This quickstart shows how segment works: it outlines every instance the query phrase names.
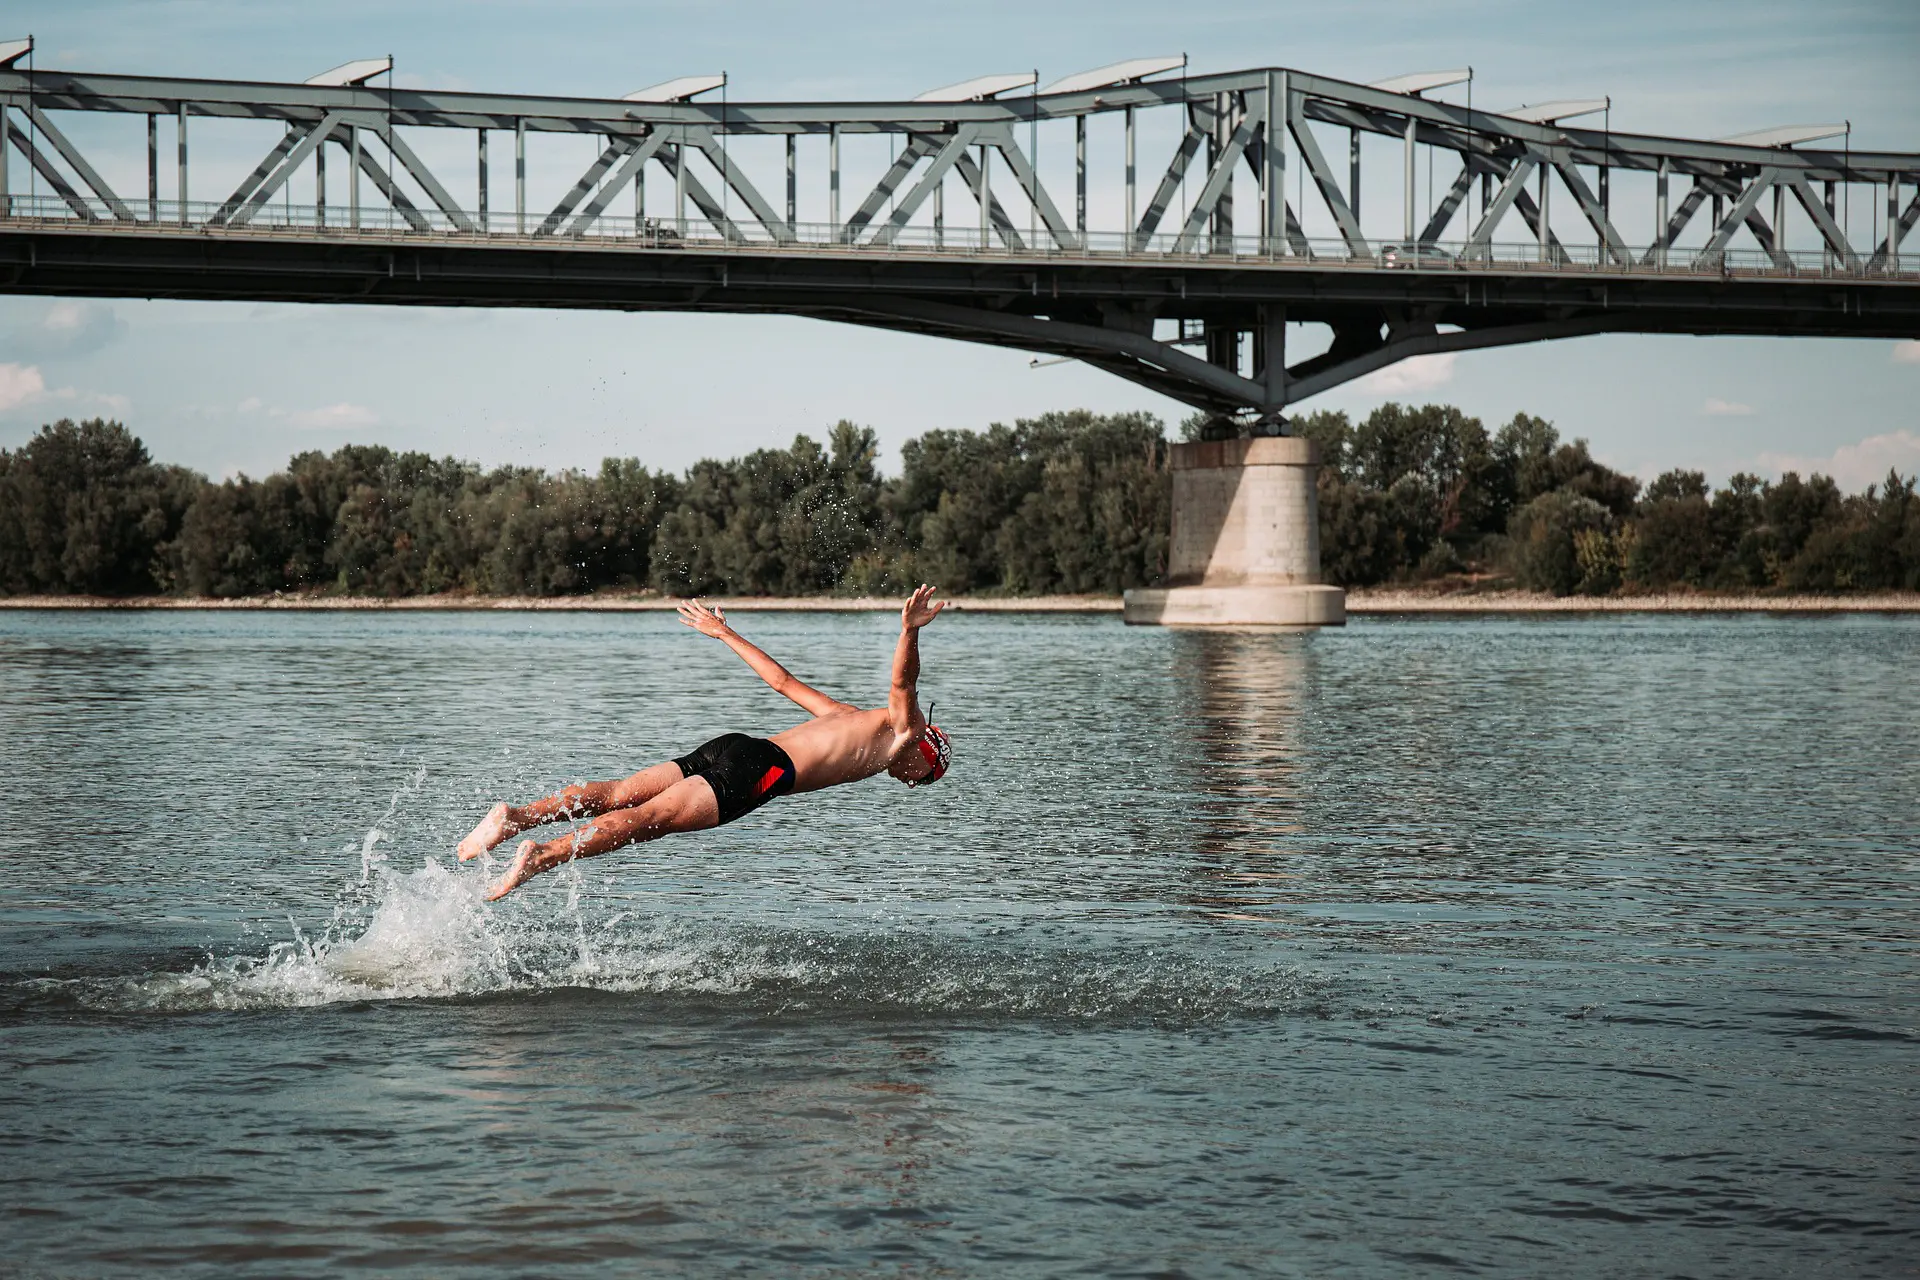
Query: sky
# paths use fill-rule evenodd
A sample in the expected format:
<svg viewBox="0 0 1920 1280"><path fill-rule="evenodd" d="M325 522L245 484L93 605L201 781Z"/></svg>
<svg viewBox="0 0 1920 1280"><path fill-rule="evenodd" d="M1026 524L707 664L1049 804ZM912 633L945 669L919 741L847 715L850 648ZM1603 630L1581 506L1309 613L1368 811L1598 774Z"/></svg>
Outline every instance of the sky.
<svg viewBox="0 0 1920 1280"><path fill-rule="evenodd" d="M1122 0L922 6L831 0L789 5L755 0L598 0L279 3L274 0L9 0L0 10L0 39L33 33L40 68L296 81L349 59L393 53L401 85L612 97L677 75L725 70L732 100L898 99L985 72L1037 68L1042 81L1129 57L1185 53L1197 74L1276 64L1362 82L1415 70L1472 65L1476 101L1492 108L1565 97L1611 96L1613 129L1711 138L1784 123L1850 121L1854 147L1920 151L1920 7L1909 0L1754 0L1750 3L1357 0L1345 4L1218 1L1202 7ZM612 454L671 469L823 433L842 417L876 429L891 468L903 441L935 427L978 428L1055 409L1148 410L1175 424L1188 410L1131 383L1074 363L1033 367L1028 353L791 318L0 297L0 447L14 447L59 416L122 419L159 458L219 476L270 473L296 452L372 442L497 464L590 468ZM1920 333L1912 341L1603 336L1408 361L1299 405L1364 414L1385 401L1455 403L1493 427L1524 410L1588 440L1600 459L1648 479L1674 466L1703 470L1716 482L1735 472L1828 471L1852 489L1920 466ZM265 148L211 124L194 135L196 198L218 198ZM144 190L144 134L106 118L72 129L122 190ZM586 140L569 137L530 157L530 187L565 185L587 162ZM1096 133L1091 225L1118 230L1116 166ZM1072 189L1063 148L1043 141L1042 167L1055 191ZM494 207L510 207L509 151L496 143ZM438 151L420 149L443 174L470 168L469 150ZM803 151L802 219L825 198ZM1143 125L1142 171L1154 149Z"/></svg>

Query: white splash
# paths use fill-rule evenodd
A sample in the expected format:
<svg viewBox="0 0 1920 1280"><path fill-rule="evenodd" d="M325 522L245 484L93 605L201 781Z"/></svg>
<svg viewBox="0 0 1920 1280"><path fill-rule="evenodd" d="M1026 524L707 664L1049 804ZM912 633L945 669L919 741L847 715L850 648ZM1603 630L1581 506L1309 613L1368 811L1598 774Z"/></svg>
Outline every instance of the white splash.
<svg viewBox="0 0 1920 1280"><path fill-rule="evenodd" d="M389 878L364 932L358 937L311 950L310 960L339 978L368 988L412 995L450 995L502 984L509 970L509 951L490 931L480 878L460 875L433 860L411 875Z"/></svg>
<svg viewBox="0 0 1920 1280"><path fill-rule="evenodd" d="M862 1014L1188 1020L1275 1014L1318 1007L1325 983L1280 966L1248 969L1206 955L1106 943L1035 947L898 920L884 926L799 928L663 910L651 912L592 898L577 864L556 871L545 893L497 907L483 898L493 867L446 865L431 855L415 870L398 872L389 853L396 814L420 794L426 773L414 772L359 843L360 876L341 893L327 924L313 936L289 919L287 935L261 952L212 956L189 970L110 977L28 980L35 996L95 1008L162 1012L294 1008L379 1000L467 998L584 988L676 1001L720 1001L743 1012L840 1011Z"/></svg>

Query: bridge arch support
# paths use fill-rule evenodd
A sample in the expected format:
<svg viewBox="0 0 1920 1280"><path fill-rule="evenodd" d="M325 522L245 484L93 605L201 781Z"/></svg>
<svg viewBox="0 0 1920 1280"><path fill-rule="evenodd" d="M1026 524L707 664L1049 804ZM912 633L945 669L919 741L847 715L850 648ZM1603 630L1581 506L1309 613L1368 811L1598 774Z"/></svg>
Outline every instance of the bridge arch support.
<svg viewBox="0 0 1920 1280"><path fill-rule="evenodd" d="M1167 585L1127 592L1123 614L1128 624L1207 626L1319 626L1345 623L1344 590L1321 582L1316 490L1319 459L1316 443L1301 437L1262 437L1176 444L1172 448L1172 522Z"/></svg>

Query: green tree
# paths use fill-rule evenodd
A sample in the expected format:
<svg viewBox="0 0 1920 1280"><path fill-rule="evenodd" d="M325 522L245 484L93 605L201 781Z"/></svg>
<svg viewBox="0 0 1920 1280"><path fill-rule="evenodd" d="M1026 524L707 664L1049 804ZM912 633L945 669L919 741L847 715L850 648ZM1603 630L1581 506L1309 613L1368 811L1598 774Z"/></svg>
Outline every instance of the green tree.
<svg viewBox="0 0 1920 1280"><path fill-rule="evenodd" d="M1563 596L1582 588L1605 590L1604 586L1586 578L1601 559L1590 552L1587 565L1583 566L1577 541L1583 533L1609 534L1611 517L1605 506L1586 496L1564 488L1541 494L1514 513L1509 531L1513 568L1522 586Z"/></svg>
<svg viewBox="0 0 1920 1280"><path fill-rule="evenodd" d="M155 551L173 537L204 479L182 469L154 465L143 443L117 421L63 419L43 427L20 450L0 452L0 550L0 589L10 592L43 591L120 595L154 591Z"/></svg>
<svg viewBox="0 0 1920 1280"><path fill-rule="evenodd" d="M934 430L902 448L903 472L884 498L892 537L907 550L920 576L953 591L1027 592L1117 590L1156 581L1164 574L1170 490L1162 422L1149 414L1100 415L1076 409L989 427L985 432Z"/></svg>
<svg viewBox="0 0 1920 1280"><path fill-rule="evenodd" d="M442 591L555 594L652 583L674 592L893 591L926 579L953 591L1115 591L1160 580L1165 572L1171 480L1162 423L1150 416L1073 410L976 430L938 430L906 443L897 480L880 476L874 432L841 421L822 443L801 435L788 447L695 464L683 478L650 471L635 459L606 459L597 473L498 468L367 445L296 455L283 473L211 484L187 470L155 465L142 444L117 422L54 423L0 458L0 591L174 592L218 596L319 589L397 595ZM1594 461L1584 441L1561 442L1551 422L1521 413L1492 436L1457 408L1388 404L1358 423L1329 411L1297 417L1292 428L1318 444L1322 570L1331 582L1360 585L1505 563L1523 584L1562 593L1673 586L1825 590L1920 589L1920 504L1913 481L1898 475L1849 497L1828 476L1734 477L1716 492L1699 472L1671 471L1647 487Z"/></svg>
<svg viewBox="0 0 1920 1280"><path fill-rule="evenodd" d="M1684 584L1703 588L1716 580L1721 573L1724 550L1705 478L1701 472L1676 470L1661 475L1649 487L1637 510L1633 553L1625 576L1637 584L1654 587Z"/></svg>
<svg viewBox="0 0 1920 1280"><path fill-rule="evenodd" d="M1170 482L1162 423L1148 414L1098 415L1077 411L1021 422L1030 456L1041 461L1037 483L1000 527L997 535L1003 587L1013 592L1115 592L1156 581L1164 574L1170 513Z"/></svg>
<svg viewBox="0 0 1920 1280"><path fill-rule="evenodd" d="M691 468L674 508L665 514L654 537L652 580L664 590L677 593L804 594L832 589L857 556L878 546L882 532L876 438L872 431L842 421L831 434L831 451L802 435L786 450L762 450L731 462L704 461Z"/></svg>
<svg viewBox="0 0 1920 1280"><path fill-rule="evenodd" d="M1004 578L999 531L1038 486L1044 463L1030 456L1026 433L995 423L984 432L936 429L902 446L902 476L888 491L885 503L900 542L916 551L924 578L960 593L998 589Z"/></svg>
<svg viewBox="0 0 1920 1280"><path fill-rule="evenodd" d="M1353 586L1451 571L1505 527L1509 502L1501 485L1503 473L1483 425L1452 406L1427 405L1416 408L1389 402L1355 426L1342 414L1318 413L1295 420L1295 432L1315 441L1323 459L1318 491L1324 576L1331 582Z"/></svg>

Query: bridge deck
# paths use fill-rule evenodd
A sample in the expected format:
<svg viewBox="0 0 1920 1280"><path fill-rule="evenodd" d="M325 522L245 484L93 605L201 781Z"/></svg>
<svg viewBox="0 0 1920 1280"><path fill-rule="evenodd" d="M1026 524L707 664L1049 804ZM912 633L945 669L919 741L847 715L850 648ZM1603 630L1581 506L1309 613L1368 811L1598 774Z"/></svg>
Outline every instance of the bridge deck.
<svg viewBox="0 0 1920 1280"><path fill-rule="evenodd" d="M513 215L418 210L406 218L388 209L363 210L358 226L342 222L342 210L308 206L266 206L237 226L217 222L217 204L158 202L151 215L129 220L76 217L67 202L54 197L13 196L11 213L0 213L0 233L29 231L221 239L266 237L319 244L439 245L492 248L674 251L725 255L817 253L849 260L931 258L1049 266L1078 263L1157 269L1389 271L1449 276L1570 275L1612 279L1692 277L1833 281L1892 284L1920 282L1920 252L1873 259L1845 257L1831 250L1638 246L1619 256L1596 246L1556 242L1549 254L1534 242L1430 241L1409 249L1389 242L1360 252L1339 238L1270 239L1250 236L1219 236L1186 245L1175 235L1132 236L1117 232L1084 232L1063 245L1044 238L1012 245L969 228L906 227L885 240L850 238L842 224L795 222L784 240L746 231L728 238L703 223L601 216L586 227L555 234L513 227Z"/></svg>

